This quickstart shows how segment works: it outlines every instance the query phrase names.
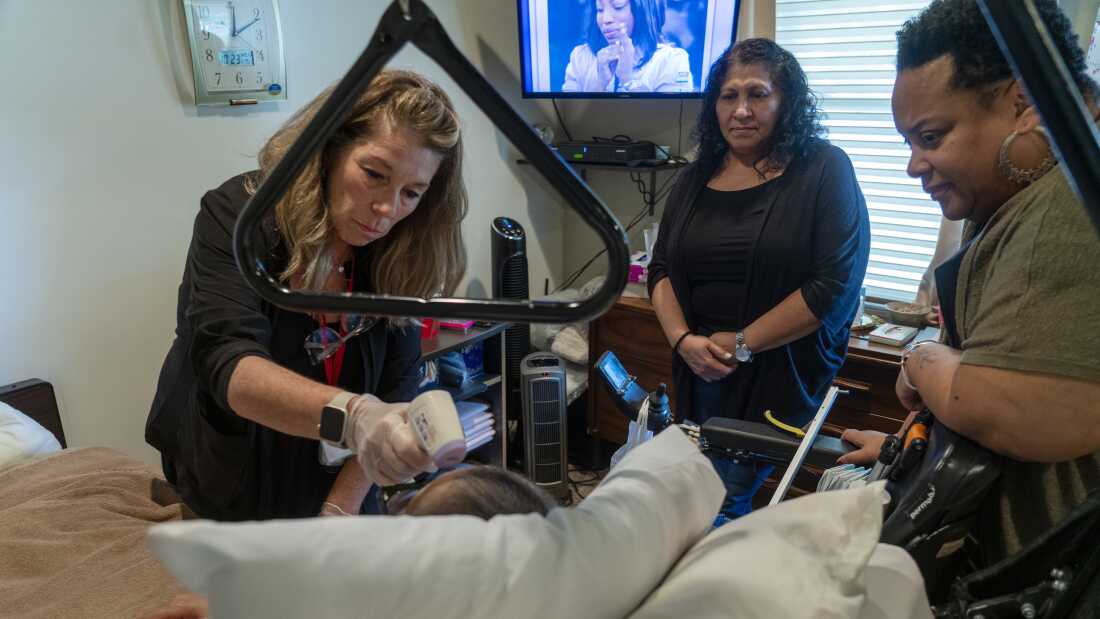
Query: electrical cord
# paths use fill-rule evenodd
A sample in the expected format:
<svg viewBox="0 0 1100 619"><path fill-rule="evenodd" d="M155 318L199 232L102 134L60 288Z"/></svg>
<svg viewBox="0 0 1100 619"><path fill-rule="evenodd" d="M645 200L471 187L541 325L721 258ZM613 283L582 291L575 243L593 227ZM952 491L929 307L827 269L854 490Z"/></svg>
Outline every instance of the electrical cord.
<svg viewBox="0 0 1100 619"><path fill-rule="evenodd" d="M679 175L683 168L679 168L659 185L651 194L640 172L631 172L630 177L643 199L645 206L631 220L625 228L628 233L648 215L652 204L653 208L667 197L671 191L673 182ZM571 286L594 262L606 252L605 248L598 252L580 267L568 276L563 283L554 289L553 294ZM599 136L591 136L594 143L631 143L635 141L629 136L624 134L617 134L611 137ZM683 157L670 155L667 149L650 141L646 141L666 155L668 162L685 166L688 162Z"/></svg>
<svg viewBox="0 0 1100 619"><path fill-rule="evenodd" d="M798 438L802 438L805 436L805 432L801 429L777 420L772 414L771 409L765 411L764 416L771 424L780 429L792 434Z"/></svg>
<svg viewBox="0 0 1100 619"><path fill-rule="evenodd" d="M563 119L559 110L555 99L551 99L552 105L559 123L560 124L565 135L570 142L574 141Z"/></svg>
<svg viewBox="0 0 1100 619"><path fill-rule="evenodd" d="M607 252L606 246L593 256L583 265L575 271L560 285L552 293L556 293L563 289L570 287L579 277L585 271L591 266L593 262ZM648 212L650 206L646 205L630 222L625 229L628 232L644 219Z"/></svg>
<svg viewBox="0 0 1100 619"><path fill-rule="evenodd" d="M678 136L677 151L683 160L682 153L683 118L684 100L681 98L679 102L678 127Z"/></svg>
<svg viewBox="0 0 1100 619"><path fill-rule="evenodd" d="M582 500L601 482L608 472L608 468L597 471L583 471L579 469L573 469L569 471L568 480L572 493ZM585 472L589 473L590 477L578 479L574 477Z"/></svg>

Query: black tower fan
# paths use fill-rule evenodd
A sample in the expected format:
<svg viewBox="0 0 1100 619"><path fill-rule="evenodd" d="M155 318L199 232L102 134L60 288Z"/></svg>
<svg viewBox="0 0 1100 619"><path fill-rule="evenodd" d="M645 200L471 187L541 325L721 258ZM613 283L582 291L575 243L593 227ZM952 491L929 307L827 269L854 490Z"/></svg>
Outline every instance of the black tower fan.
<svg viewBox="0 0 1100 619"><path fill-rule="evenodd" d="M498 217L493 220L491 227L492 245L493 297L507 299L529 299L528 270L525 230L517 221L507 217ZM518 324L506 329L504 358L507 420L516 422L516 434L512 435L512 427L505 428L510 445L508 451L513 461L522 456L523 450L511 447L522 445L522 427L518 424L522 416L521 379L520 371L522 359L530 352L530 327L526 324Z"/></svg>

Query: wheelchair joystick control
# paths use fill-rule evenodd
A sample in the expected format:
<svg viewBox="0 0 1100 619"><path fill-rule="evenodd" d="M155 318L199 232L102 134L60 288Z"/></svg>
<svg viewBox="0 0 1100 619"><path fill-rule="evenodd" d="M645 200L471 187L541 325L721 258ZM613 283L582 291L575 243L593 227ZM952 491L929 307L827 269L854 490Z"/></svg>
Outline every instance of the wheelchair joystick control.
<svg viewBox="0 0 1100 619"><path fill-rule="evenodd" d="M915 418L906 431L900 458L897 464L889 472L890 480L899 481L908 472L915 469L922 459L927 448L929 432L932 416L930 411L925 407Z"/></svg>
<svg viewBox="0 0 1100 619"><path fill-rule="evenodd" d="M869 482L883 478L887 469L892 466L897 459L901 448L901 439L896 435L892 434L888 434L885 438L880 450L879 456L868 477Z"/></svg>
<svg viewBox="0 0 1100 619"><path fill-rule="evenodd" d="M885 437L877 462L887 466L893 463L897 456L900 450L901 444L900 438L892 434Z"/></svg>
<svg viewBox="0 0 1100 619"><path fill-rule="evenodd" d="M649 418L648 425L655 434L660 432L667 428L672 422L667 393L667 387L665 383L660 383L657 389L649 395Z"/></svg>

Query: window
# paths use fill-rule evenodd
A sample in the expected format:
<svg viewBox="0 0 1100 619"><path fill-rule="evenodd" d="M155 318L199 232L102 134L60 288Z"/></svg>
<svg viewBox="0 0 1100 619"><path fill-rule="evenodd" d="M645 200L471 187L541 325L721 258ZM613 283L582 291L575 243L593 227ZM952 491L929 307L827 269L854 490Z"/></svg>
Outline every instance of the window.
<svg viewBox="0 0 1100 619"><path fill-rule="evenodd" d="M797 57L819 99L830 141L847 152L851 159L868 206L872 233L870 259L865 282L868 296L912 301L923 273L934 255L941 215L940 207L922 191L919 179L910 178L905 171L910 151L893 126L890 99L895 74L896 30L929 3L882 0L776 0L776 41Z"/></svg>

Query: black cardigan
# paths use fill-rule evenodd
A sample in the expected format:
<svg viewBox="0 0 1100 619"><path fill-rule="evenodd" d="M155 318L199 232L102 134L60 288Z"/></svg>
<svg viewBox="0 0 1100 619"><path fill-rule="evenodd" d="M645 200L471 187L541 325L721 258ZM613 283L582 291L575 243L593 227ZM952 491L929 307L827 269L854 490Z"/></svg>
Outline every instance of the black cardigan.
<svg viewBox="0 0 1100 619"><path fill-rule="evenodd" d="M783 175L769 182L766 211L748 265L748 292L741 308L730 308L731 316L742 316L741 330L779 304L794 291L801 290L811 311L823 323L817 331L789 344L758 354L751 364L743 365L723 381L724 409L713 414L759 421L768 408L778 417L801 426L812 417L845 357L848 339L868 261L870 233L867 209L850 161L843 150L815 138L806 155L791 162ZM651 297L655 284L668 277L688 325L694 331L697 326L691 300L688 269L681 258L685 231L700 193L716 171L696 163L686 168L671 192L665 208L649 268L648 284ZM673 352L673 378L680 417L690 417L693 406L693 373L679 355Z"/></svg>
<svg viewBox="0 0 1100 619"><path fill-rule="evenodd" d="M201 517L230 520L315 516L336 472L322 469L316 457L317 442L284 435L234 414L227 400L228 382L240 358L253 355L286 365L290 355L301 353L300 340L272 347L285 339L279 330L294 322L288 312L265 301L252 290L237 269L232 246L233 227L248 198L242 174L203 195L178 296L176 337L164 363L146 427L146 440L176 466L181 496ZM382 320L347 349L361 351L361 366L365 374L342 388L360 388L386 401L409 401L416 395L421 340L417 329L392 328ZM267 267L277 274L287 262L285 249L271 216L264 219L259 232L268 254ZM369 290L367 261L359 258L354 280L356 290ZM280 487L279 474L291 477L303 488Z"/></svg>

